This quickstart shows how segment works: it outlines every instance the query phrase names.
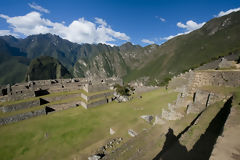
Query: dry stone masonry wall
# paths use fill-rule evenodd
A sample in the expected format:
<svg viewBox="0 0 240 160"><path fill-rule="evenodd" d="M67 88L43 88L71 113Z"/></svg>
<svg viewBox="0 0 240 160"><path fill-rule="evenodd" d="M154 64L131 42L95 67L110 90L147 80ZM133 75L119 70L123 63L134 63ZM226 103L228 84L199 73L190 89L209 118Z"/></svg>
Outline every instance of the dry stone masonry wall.
<svg viewBox="0 0 240 160"><path fill-rule="evenodd" d="M5 125L11 123L16 122L27 119L38 116L43 115L47 114L46 113L46 109L44 108L34 111L32 111L28 112L15 115L7 117L1 118L0 119L0 125Z"/></svg>
<svg viewBox="0 0 240 160"><path fill-rule="evenodd" d="M23 109L30 108L34 106L39 106L40 104L40 99L36 99L38 100L34 100L32 101L26 102L15 104L13 104L1 107L0 108L2 111L3 112L10 112Z"/></svg>
<svg viewBox="0 0 240 160"><path fill-rule="evenodd" d="M111 78L99 80L91 80L84 78L77 78L73 79L64 79L46 80L32 81L25 83L19 83L12 85L1 86L0 102L13 101L18 101L14 103L10 102L11 105L6 105L0 106L0 111L4 113L9 112L14 112L9 114L12 116L0 116L0 125L16 122L22 120L41 115L46 114L52 111L57 111L79 106L81 105L86 109L97 106L105 104L111 101L113 96L113 90L110 90L114 84L118 84L122 85L122 80L117 78ZM65 94L53 94L48 96L47 94L55 93L57 92L61 92ZM47 95L38 99L32 97L42 96L43 95ZM19 101L17 100L28 99L25 101ZM39 106L46 104L45 106L39 108ZM14 111L23 110L20 112L16 112ZM70 92L67 94L64 92L66 91ZM75 93L70 91L78 91ZM31 101L29 98L35 99ZM59 102L51 104L51 102L55 102ZM85 92L80 91L84 90Z"/></svg>

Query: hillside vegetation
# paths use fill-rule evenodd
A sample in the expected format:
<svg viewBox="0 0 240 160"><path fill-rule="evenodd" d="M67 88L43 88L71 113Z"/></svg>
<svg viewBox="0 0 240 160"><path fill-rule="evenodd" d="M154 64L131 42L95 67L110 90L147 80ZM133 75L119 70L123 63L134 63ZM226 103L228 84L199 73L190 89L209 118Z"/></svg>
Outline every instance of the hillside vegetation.
<svg viewBox="0 0 240 160"><path fill-rule="evenodd" d="M37 58L33 60L32 60L29 66L26 79L30 78L30 80L41 80L52 79L71 78L71 75L67 69L56 59L51 57L45 56Z"/></svg>
<svg viewBox="0 0 240 160"><path fill-rule="evenodd" d="M144 66L140 69L131 70L129 74L125 76L125 80L129 81L145 76L149 76L154 83L156 78L159 83L167 78L189 69L197 67L204 63L206 63L217 57L226 55L237 52L240 53L240 39L239 35L240 31L240 12L235 12L226 16L215 18L208 22L201 28L188 34L179 36L172 39L163 44L157 49L155 59Z"/></svg>

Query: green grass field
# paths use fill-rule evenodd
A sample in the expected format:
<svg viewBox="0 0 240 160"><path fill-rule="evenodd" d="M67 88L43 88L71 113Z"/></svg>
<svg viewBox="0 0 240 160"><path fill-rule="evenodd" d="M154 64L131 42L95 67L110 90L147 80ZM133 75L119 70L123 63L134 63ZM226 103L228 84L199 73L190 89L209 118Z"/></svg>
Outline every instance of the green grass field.
<svg viewBox="0 0 240 160"><path fill-rule="evenodd" d="M46 116L42 116L26 120L16 123L0 127L0 154L1 160L8 160L12 159L17 160L23 160L42 159L46 160L55 159L71 159L76 155L80 156L80 158L85 159L89 154L93 152L110 138L117 137L123 137L124 141L128 140L130 138L126 131L129 129L133 129L139 133L145 128L149 128L152 126L139 117L144 114L149 114L156 115L161 113L163 107L167 107L167 103L172 102L176 99L178 93L172 92L168 92L161 88L156 90L142 94L143 98L141 99L137 97L130 101L125 103L118 103L114 102L93 108L87 110L81 107L74 108L50 114ZM116 131L116 135L110 136L109 131L110 126Z"/></svg>

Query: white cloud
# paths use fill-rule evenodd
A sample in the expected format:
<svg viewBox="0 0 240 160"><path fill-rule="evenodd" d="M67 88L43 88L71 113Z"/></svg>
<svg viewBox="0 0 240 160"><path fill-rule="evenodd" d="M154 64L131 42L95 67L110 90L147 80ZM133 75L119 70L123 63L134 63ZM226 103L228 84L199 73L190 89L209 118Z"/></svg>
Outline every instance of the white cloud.
<svg viewBox="0 0 240 160"><path fill-rule="evenodd" d="M224 12L225 11L218 12L220 13L216 16L219 17L232 13L233 12L235 12L240 11L240 6L239 8L231 9L228 10Z"/></svg>
<svg viewBox="0 0 240 160"><path fill-rule="evenodd" d="M160 40L169 40L175 37L186 34L190 33L188 30L187 32L179 33L175 35L171 35L166 37L160 38Z"/></svg>
<svg viewBox="0 0 240 160"><path fill-rule="evenodd" d="M58 35L63 38L73 42L80 43L100 43L111 44L111 42L118 40L125 40L127 41L131 38L124 33L114 31L102 18L95 18L96 22L95 23L88 21L83 18L78 19L73 21L68 26L63 23L53 22L47 19L41 17L41 13L33 11L23 16L9 17L10 16L0 14L0 17L5 19L12 29L14 33L19 33L28 36L34 34L46 33L50 33Z"/></svg>
<svg viewBox="0 0 240 160"><path fill-rule="evenodd" d="M158 16L156 16L154 17L160 20L160 21L165 22L167 20L163 18Z"/></svg>
<svg viewBox="0 0 240 160"><path fill-rule="evenodd" d="M184 24L180 22L177 23L177 25L180 29L181 28L185 29L185 32L181 32L175 35L171 35L166 37L160 38L160 40L169 40L177 36L178 36L190 33L191 32L202 27L205 23L206 22L200 23L199 24L191 20L190 20L185 23L187 24Z"/></svg>
<svg viewBox="0 0 240 160"><path fill-rule="evenodd" d="M199 24L191 20L190 20L185 23L187 24L184 24L180 22L177 23L177 25L178 27L186 29L187 31L191 31L201 28L205 23L206 22L200 23Z"/></svg>
<svg viewBox="0 0 240 160"><path fill-rule="evenodd" d="M12 34L10 30L0 30L0 36L8 35L12 35L13 36L18 37L18 35L13 33Z"/></svg>
<svg viewBox="0 0 240 160"><path fill-rule="evenodd" d="M163 22L167 21L165 19L160 17L160 20Z"/></svg>
<svg viewBox="0 0 240 160"><path fill-rule="evenodd" d="M95 19L97 24L104 25L102 26L107 26L107 25L106 21L100 18L96 17Z"/></svg>
<svg viewBox="0 0 240 160"><path fill-rule="evenodd" d="M48 13L49 13L51 12L47 9L46 9L39 5L33 2L34 3L28 3L29 7L30 7L41 12Z"/></svg>
<svg viewBox="0 0 240 160"><path fill-rule="evenodd" d="M141 42L149 44L152 44L156 42L146 39L142 39Z"/></svg>

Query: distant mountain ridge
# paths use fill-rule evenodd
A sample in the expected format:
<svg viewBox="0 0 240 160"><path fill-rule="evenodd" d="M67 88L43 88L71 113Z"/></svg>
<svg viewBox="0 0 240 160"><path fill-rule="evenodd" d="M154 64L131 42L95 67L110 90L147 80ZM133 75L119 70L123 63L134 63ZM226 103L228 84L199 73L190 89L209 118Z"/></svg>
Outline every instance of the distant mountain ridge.
<svg viewBox="0 0 240 160"><path fill-rule="evenodd" d="M24 65L20 67L21 69L21 74L26 74L30 61L41 56L48 56L56 58L61 64L67 68L74 77L108 77L115 76L122 77L126 82L138 79L146 81L149 84L163 84L171 77L191 68L197 67L204 63L206 63L217 57L226 55L232 52L240 52L240 12L234 12L230 14L222 17L215 18L206 23L203 27L188 34L175 37L159 46L154 44L144 47L138 45L134 45L128 42L120 46L116 46L112 47L104 44L81 44L73 43L58 36L50 34L42 34L29 36L23 39L18 39L12 36L0 36L0 54L3 60L0 64L0 72L3 75L0 79L0 83L13 83L13 78L5 78L6 72L1 66L8 64L8 62ZM29 63L22 63L17 60L12 60L20 57ZM16 72L11 75L17 77L18 71L16 68ZM23 81L25 75L20 78L16 81ZM10 58L5 58L10 56Z"/></svg>

